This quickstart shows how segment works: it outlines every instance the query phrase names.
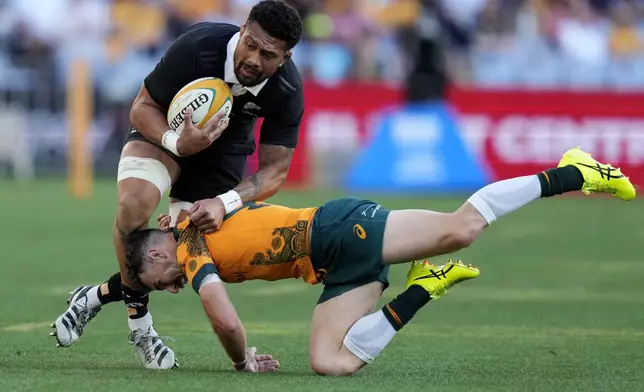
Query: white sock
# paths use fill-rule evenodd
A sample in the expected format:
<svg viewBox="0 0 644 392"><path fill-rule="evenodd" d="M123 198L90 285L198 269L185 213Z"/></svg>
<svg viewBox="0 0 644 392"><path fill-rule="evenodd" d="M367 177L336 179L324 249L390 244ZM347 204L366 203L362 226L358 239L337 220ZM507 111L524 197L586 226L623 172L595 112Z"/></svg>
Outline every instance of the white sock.
<svg viewBox="0 0 644 392"><path fill-rule="evenodd" d="M484 187L471 196L467 201L477 209L489 224L505 215L516 210L541 197L541 185L537 175L527 176L514 178L493 183Z"/></svg>
<svg viewBox="0 0 644 392"><path fill-rule="evenodd" d="M134 319L129 318L128 323L130 330L133 331L138 329L146 332L149 330L154 336L156 333L152 327L153 323L152 322L152 318L149 310L144 316L140 318Z"/></svg>
<svg viewBox="0 0 644 392"><path fill-rule="evenodd" d="M345 337L343 342L345 346L350 351L357 357L366 363L371 363L389 343L397 332L381 310L377 312L366 316L357 321L350 329Z"/></svg>
<svg viewBox="0 0 644 392"><path fill-rule="evenodd" d="M95 309L101 307L102 305L98 297L98 290L100 290L100 285L99 285L91 287L86 294L87 299L87 303L86 306L90 309Z"/></svg>

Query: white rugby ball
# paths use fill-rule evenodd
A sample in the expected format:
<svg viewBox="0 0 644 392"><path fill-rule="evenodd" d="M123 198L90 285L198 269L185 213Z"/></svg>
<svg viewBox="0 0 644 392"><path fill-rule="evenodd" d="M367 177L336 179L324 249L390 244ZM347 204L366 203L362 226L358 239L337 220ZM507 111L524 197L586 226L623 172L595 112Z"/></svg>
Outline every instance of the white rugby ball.
<svg viewBox="0 0 644 392"><path fill-rule="evenodd" d="M222 121L228 117L232 109L233 99L232 93L228 85L224 80L213 77L208 77L195 80L185 86L176 94L171 103L167 113L167 121L171 129L180 134L185 126L184 119L185 112L190 108L192 111L192 122L196 127L201 128L214 116L220 112L224 112L225 115Z"/></svg>

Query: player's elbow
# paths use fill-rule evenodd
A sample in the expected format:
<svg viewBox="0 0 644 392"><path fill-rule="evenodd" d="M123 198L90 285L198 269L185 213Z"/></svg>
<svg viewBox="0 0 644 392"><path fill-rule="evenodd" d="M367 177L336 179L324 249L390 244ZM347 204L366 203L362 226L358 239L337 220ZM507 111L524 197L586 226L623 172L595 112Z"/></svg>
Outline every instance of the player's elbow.
<svg viewBox="0 0 644 392"><path fill-rule="evenodd" d="M133 126L138 128L140 126L139 121L141 117L141 112L143 108L144 100L145 100L143 90L144 92L145 87L143 86L133 101L130 111L129 116L130 122Z"/></svg>
<svg viewBox="0 0 644 392"><path fill-rule="evenodd" d="M142 86L138 94L134 100L130 110L130 123L141 132L142 127L144 129L149 121L149 109L157 110L161 115L162 112L159 106L152 98L149 94L145 86Z"/></svg>
<svg viewBox="0 0 644 392"><path fill-rule="evenodd" d="M311 358L311 363L310 361L311 368L317 375L342 377L351 376L360 370L362 366L348 361L343 361L339 358Z"/></svg>

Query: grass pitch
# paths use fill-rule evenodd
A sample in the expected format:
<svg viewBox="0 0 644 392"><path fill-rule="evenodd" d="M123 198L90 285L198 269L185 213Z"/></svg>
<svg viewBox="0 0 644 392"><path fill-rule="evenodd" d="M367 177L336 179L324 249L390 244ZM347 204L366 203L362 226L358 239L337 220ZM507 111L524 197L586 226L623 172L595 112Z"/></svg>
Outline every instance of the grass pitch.
<svg viewBox="0 0 644 392"><path fill-rule="evenodd" d="M96 183L94 196L88 200L70 200L64 182L48 181L22 186L0 182L0 216L5 220L2 232L2 283L0 287L0 391L174 391L179 390L264 391L491 391L641 391L644 387L644 373L641 363L644 340L644 261L641 256L644 228L640 223L644 205L640 202L627 203L600 197L569 197L541 200L505 218L488 229L474 246L456 255L481 267L481 277L454 288L448 295L424 308L374 363L353 377L340 379L314 376L308 366L308 333L311 314L321 287L311 287L300 281L252 282L229 286L231 296L247 329L250 344L277 357L283 366L277 374L235 374L207 323L197 296L188 289L178 295L154 293L150 305L158 332L176 339L171 345L177 354L182 368L167 373L142 370L127 343L126 309L120 303L104 308L73 348L57 349L47 327L66 307L67 293L78 285L101 282L117 269L111 243L111 226L116 203L114 181ZM418 207L446 211L459 206L464 198L398 198L357 195L373 198L389 208ZM339 194L283 192L271 201L293 206L316 205ZM406 266L392 268L392 287L384 293L383 303L402 290Z"/></svg>

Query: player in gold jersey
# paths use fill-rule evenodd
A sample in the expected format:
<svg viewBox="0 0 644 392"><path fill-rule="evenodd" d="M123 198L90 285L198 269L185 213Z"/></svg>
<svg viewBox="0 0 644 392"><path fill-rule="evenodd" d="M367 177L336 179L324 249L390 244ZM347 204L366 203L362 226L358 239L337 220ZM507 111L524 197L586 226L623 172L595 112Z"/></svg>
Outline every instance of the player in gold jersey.
<svg viewBox="0 0 644 392"><path fill-rule="evenodd" d="M408 273L406 290L377 312L372 311L387 284L389 265L450 253L470 245L484 228L499 218L539 198L580 190L586 193L605 192L624 200L633 200L636 190L619 169L597 162L578 148L567 151L558 167L535 175L510 179L488 185L474 194L454 213L440 213L424 210L406 210L390 211L373 202L351 198L335 200L316 208L295 209L263 203L247 204L227 215L219 232L203 235L199 232L208 204L197 202L188 219L172 230L152 229L136 233L129 239L127 259L129 279L141 289L178 291L187 282L199 294L206 312L224 347L238 370L256 369L275 370L279 364L269 356L247 355L246 340L243 328L221 282L234 283L252 279L269 280L300 278L311 284L322 283L325 287L314 311L310 342L310 362L315 373L330 375L350 375L375 359L400 329L410 321L417 311L432 299L437 299L454 284L479 276L479 269L450 261L438 267L426 262L413 262Z"/></svg>

